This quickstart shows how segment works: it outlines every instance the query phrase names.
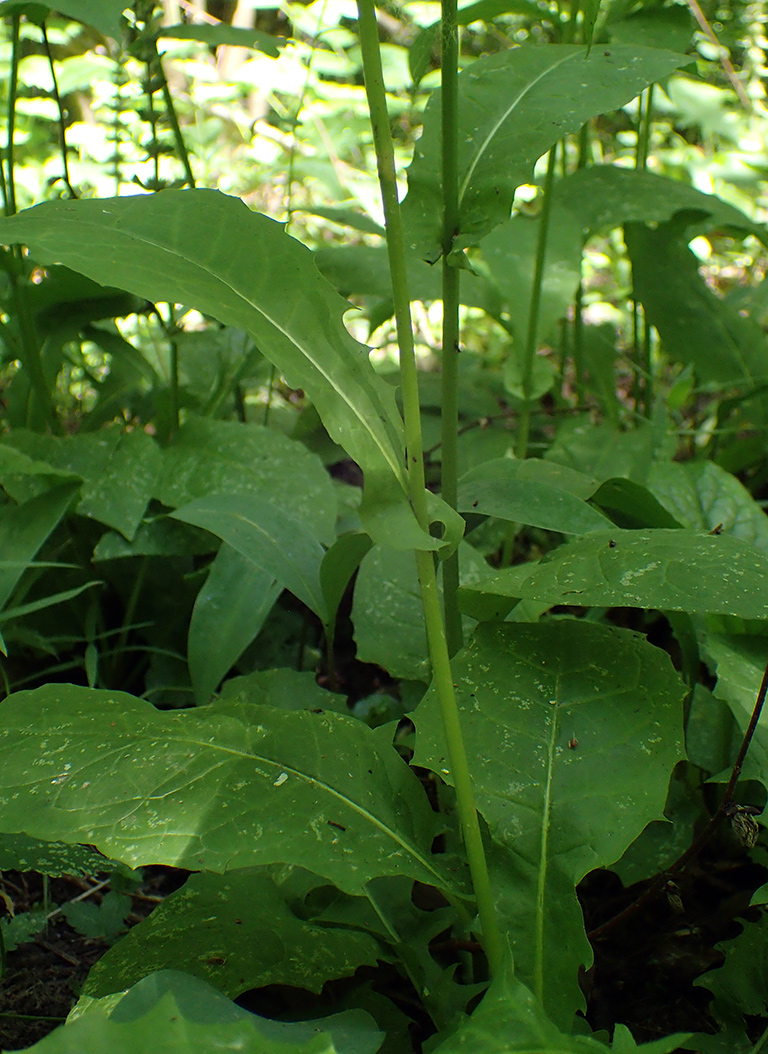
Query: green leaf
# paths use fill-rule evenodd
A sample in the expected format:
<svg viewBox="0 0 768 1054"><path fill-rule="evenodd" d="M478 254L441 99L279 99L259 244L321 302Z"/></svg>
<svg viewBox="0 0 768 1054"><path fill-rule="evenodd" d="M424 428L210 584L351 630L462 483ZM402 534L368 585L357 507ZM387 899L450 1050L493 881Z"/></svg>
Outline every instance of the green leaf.
<svg viewBox="0 0 768 1054"><path fill-rule="evenodd" d="M3 609L0 613L0 623L17 619L55 605L64 603L78 596L86 590L102 583L98 581L92 581L82 585L26 603Z"/></svg>
<svg viewBox="0 0 768 1054"><path fill-rule="evenodd" d="M673 1035L638 1047L627 1029L621 1024L616 1026L613 1043L609 1048L596 1037L565 1034L550 1020L540 1002L513 974L508 962L499 975L495 978L480 1005L452 1035L432 1048L433 1054L604 1054L609 1049L616 1054L633 1054L638 1050L650 1054L669 1054L688 1039L688 1034Z"/></svg>
<svg viewBox="0 0 768 1054"><path fill-rule="evenodd" d="M511 937L517 975L530 985L554 1021L567 1026L583 1003L577 980L578 966L590 963L591 956L574 887L588 871L616 861L649 821L662 816L670 773L682 753L682 702L686 691L667 656L638 634L573 619L533 625L500 623L481 625L465 650L455 657L452 667L477 804L493 839L492 869L498 909ZM450 782L450 768L436 695L431 689L412 715L416 728L415 764L428 767Z"/></svg>
<svg viewBox="0 0 768 1054"><path fill-rule="evenodd" d="M612 606L651 608L661 610L729 614L748 619L768 619L768 556L728 535L715 536L687 530L654 529L626 531L617 529L610 533L595 532L558 548L538 565L522 582L513 569L503 570L471 587L467 591L543 601L551 605Z"/></svg>
<svg viewBox="0 0 768 1054"><path fill-rule="evenodd" d="M692 364L700 381L755 386L764 383L768 376L768 342L758 321L744 316L713 292L699 273L697 259L687 245L688 235L685 220L676 219L652 228L640 223L626 224L625 239L632 266L635 296L642 302L647 318L658 331L667 354L680 362Z"/></svg>
<svg viewBox="0 0 768 1054"><path fill-rule="evenodd" d="M431 674L421 596L413 553L376 546L363 560L355 586L352 615L358 659L381 665L394 677L410 680L429 681ZM467 543L462 543L459 549L460 580L466 585L481 580L489 568L482 557Z"/></svg>
<svg viewBox="0 0 768 1054"><path fill-rule="evenodd" d="M155 495L163 504L175 508L212 494L248 495L266 499L303 523L321 541L329 545L335 537L336 499L333 484L319 458L300 443L264 426L193 417L184 424L163 453L163 464Z"/></svg>
<svg viewBox="0 0 768 1054"><path fill-rule="evenodd" d="M345 697L331 692L317 684L314 673L309 671L303 672L285 668L273 668L266 670L258 670L246 675L229 679L222 687L219 697L220 701L235 701L254 706L276 707L285 710L309 710L316 712L330 710L348 715L349 711Z"/></svg>
<svg viewBox="0 0 768 1054"><path fill-rule="evenodd" d="M259 632L282 590L270 575L225 542L220 548L210 567L207 579L197 596L190 621L188 636L188 657L190 676L198 705L208 702L219 683Z"/></svg>
<svg viewBox="0 0 768 1054"><path fill-rule="evenodd" d="M318 993L328 979L352 975L359 965L375 965L381 949L377 940L365 933L306 922L293 914L270 876L250 868L221 875L206 873L192 875L182 888L165 899L145 922L134 928L90 971L83 994L97 998L130 987L152 970L179 969L205 980L232 999L248 990L272 984L284 984Z"/></svg>
<svg viewBox="0 0 768 1054"><path fill-rule="evenodd" d="M0 610L6 605L23 573L26 566L30 565L36 553L66 513L79 489L79 483L69 482L54 487L20 505L5 505L0 520L0 549L5 565L0 568Z"/></svg>
<svg viewBox="0 0 768 1054"><path fill-rule="evenodd" d="M91 26L103 34L120 41L124 24L121 14L126 6L124 0L51 0L35 0L34 5L25 0L5 0L0 5L0 18L33 6L42 9L46 12L56 11L68 17Z"/></svg>
<svg viewBox="0 0 768 1054"><path fill-rule="evenodd" d="M332 651L335 637L335 624L339 606L352 577L373 545L371 538L363 532L349 532L340 536L323 557L320 569L320 585L324 600L325 628L329 651Z"/></svg>
<svg viewBox="0 0 768 1054"><path fill-rule="evenodd" d="M34 871L53 877L77 874L91 875L105 868L106 861L103 856L86 845L70 845L59 842L41 841L31 838L24 834L12 834L2 833L0 837L0 870Z"/></svg>
<svg viewBox="0 0 768 1054"><path fill-rule="evenodd" d="M705 633L702 648L708 661L716 669L717 679L714 695L728 705L742 734L746 731L757 700L758 693L768 657L768 641L762 636ZM768 789L768 734L763 720L756 728L742 770L742 779L757 779ZM723 773L715 773L718 777L728 779L731 773L727 770Z"/></svg>
<svg viewBox="0 0 768 1054"><path fill-rule="evenodd" d="M145 977L120 998L110 996L98 1001L81 1000L86 1009L28 1050L37 1054L103 1054L107 1051L136 1054L140 1051L162 1049L165 1054L209 1054L213 1051L236 1054L366 1054L375 1054L382 1036L371 1017L360 1010L332 1015L319 1021L281 1022L259 1017L237 1006L208 984L192 976L172 971L163 971Z"/></svg>
<svg viewBox="0 0 768 1054"><path fill-rule="evenodd" d="M334 714L259 708L232 702L179 711L162 711L129 695L58 684L9 696L0 709L0 759L5 777L0 795L0 831L25 832L33 837L94 845L111 858L135 866L153 863L219 872L274 862L295 863L329 879L342 889L356 894L374 876L400 874L451 889L462 877L446 878L447 858L430 854L438 823L417 780L384 737L354 719Z"/></svg>
<svg viewBox="0 0 768 1054"><path fill-rule="evenodd" d="M366 349L349 335L342 321L348 306L316 270L309 250L285 233L283 225L249 210L240 200L209 190L165 191L160 194L46 203L0 221L0 239L6 243L24 242L40 260L62 263L100 282L112 284L149 299L187 304L249 333L263 354L279 369L291 387L305 389L334 441L342 445L364 471L368 488L379 502L406 503L402 420L396 408L393 389L373 371Z"/></svg>
<svg viewBox="0 0 768 1054"><path fill-rule="evenodd" d="M564 135L575 132L590 118L629 103L646 85L664 77L688 61L684 56L654 49L618 47L596 49L588 54L583 46L540 44L517 47L478 59L459 75L459 139L460 223L455 248L475 243L508 217L517 186L532 181L535 162ZM423 135L416 144L414 159L408 171L409 191L403 206L410 248L432 262L440 256L440 105L437 91L430 99L425 112Z"/></svg>
<svg viewBox="0 0 768 1054"><path fill-rule="evenodd" d="M79 933L86 937L112 941L126 929L125 921L132 909L131 897L113 890L106 894L98 905L90 902L80 901L71 901L62 906L62 913L69 924Z"/></svg>
<svg viewBox="0 0 768 1054"><path fill-rule="evenodd" d="M112 427L93 433L85 433L59 438L16 429L9 438L14 448L34 459L48 463L60 471L79 476L84 482L76 512L118 530L129 541L133 538L156 486L161 457L160 451L154 440L141 430L122 433L119 428ZM17 481L16 494L23 485L27 495L40 483L31 475Z"/></svg>
<svg viewBox="0 0 768 1054"><path fill-rule="evenodd" d="M194 501L171 514L175 518L210 531L302 601L324 621L325 617L325 604L319 581L320 568L323 555L322 546L301 521L265 500L249 495L214 494Z"/></svg>
<svg viewBox="0 0 768 1054"><path fill-rule="evenodd" d="M649 487L667 510L685 527L710 531L717 528L768 554L768 517L744 486L732 475L715 463L707 462L670 462L652 465L649 477Z"/></svg>
<svg viewBox="0 0 768 1054"><path fill-rule="evenodd" d="M589 478L547 462L534 459L519 461L509 458L490 460L463 476L459 484L458 509L464 513L480 513L568 534L583 534L597 530L605 530L610 523L600 512L587 504L584 498L589 496L597 485Z"/></svg>
<svg viewBox="0 0 768 1054"><path fill-rule="evenodd" d="M248 48L260 51L272 58L278 58L281 47L285 46L285 39L277 38L256 30L232 25L222 22L211 24L178 24L160 27L159 36L165 38L199 41L213 47L227 46Z"/></svg>

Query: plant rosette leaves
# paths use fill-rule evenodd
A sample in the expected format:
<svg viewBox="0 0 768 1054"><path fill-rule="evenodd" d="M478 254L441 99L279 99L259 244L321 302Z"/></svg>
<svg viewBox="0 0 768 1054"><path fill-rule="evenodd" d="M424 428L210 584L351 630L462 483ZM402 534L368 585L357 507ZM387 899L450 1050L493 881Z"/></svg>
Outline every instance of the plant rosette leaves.
<svg viewBox="0 0 768 1054"><path fill-rule="evenodd" d="M357 720L332 713L290 712L229 701L182 711L162 711L129 695L64 684L9 695L0 709L0 756L5 776L0 798L0 831L25 832L35 838L93 845L111 858L134 867L153 863L217 872L277 862L296 864L327 878L346 892L359 893L372 877L400 874L458 892L465 891L465 875L450 858L433 856L431 846L439 824L417 779L396 752L384 729L374 732Z"/></svg>
<svg viewBox="0 0 768 1054"><path fill-rule="evenodd" d="M120 997L108 996L101 1000L82 999L66 1024L29 1049L37 1054L102 1054L106 1051L118 1051L131 1054L160 1049L169 1054L210 1054L211 1050L241 1054L374 1054L384 1038L372 1017L363 1011L347 1011L318 1020L283 1022L260 1017L240 1008L204 981L181 972L163 971L149 975Z"/></svg>
<svg viewBox="0 0 768 1054"><path fill-rule="evenodd" d="M667 656L634 633L585 622L561 620L537 625L491 624L479 626L468 647L453 660L453 673L478 809L487 823L493 843L491 865L498 910L510 934L518 976L531 985L552 1019L567 1027L584 1001L577 982L578 967L592 960L574 887L588 871L616 861L650 820L662 819L670 773L682 754L682 705L685 689ZM431 689L412 715L416 726L416 763L452 781L436 694Z"/></svg>
<svg viewBox="0 0 768 1054"><path fill-rule="evenodd" d="M463 587L465 592L503 597L508 596L541 601L552 605L617 606L732 615L747 619L768 619L768 556L732 536L704 534L682 529L615 530L609 533L595 532L556 549L523 578L515 568L504 570L472 587Z"/></svg>
<svg viewBox="0 0 768 1054"><path fill-rule="evenodd" d="M283 225L248 209L242 201L213 190L165 190L161 194L44 203L0 221L0 237L6 244L25 243L41 261L61 263L101 283L113 285L151 300L185 304L248 333L265 357L276 366L291 387L306 391L331 437L363 468L366 486L364 508L372 511L366 527L385 542L390 524L384 510L396 508L401 535L407 531L410 546L437 550L445 544L422 532L411 511L406 492L403 422L396 405L394 389L374 371L367 348L352 339L342 318L349 306L316 269L309 249L287 234Z"/></svg>
<svg viewBox="0 0 768 1054"><path fill-rule="evenodd" d="M455 249L475 243L509 217L515 191L522 184L532 182L535 162L564 135L578 131L589 118L621 107L636 97L647 85L661 79L689 61L686 57L657 49L620 46L590 50L575 45L539 44L512 48L477 60L459 74L459 119L458 154L460 223ZM408 194L403 204L408 244L415 253L433 262L441 256L440 95L435 91L426 106L423 134L416 144L414 158L408 171Z"/></svg>
<svg viewBox="0 0 768 1054"><path fill-rule="evenodd" d="M205 873L191 875L183 887L164 900L146 921L135 927L94 966L88 977L83 994L96 998L129 988L152 970L178 969L204 979L232 999L248 990L272 984L284 984L318 993L329 979L351 975L361 964L375 965L381 952L379 942L367 933L306 922L294 916L271 877L252 868L220 875Z"/></svg>

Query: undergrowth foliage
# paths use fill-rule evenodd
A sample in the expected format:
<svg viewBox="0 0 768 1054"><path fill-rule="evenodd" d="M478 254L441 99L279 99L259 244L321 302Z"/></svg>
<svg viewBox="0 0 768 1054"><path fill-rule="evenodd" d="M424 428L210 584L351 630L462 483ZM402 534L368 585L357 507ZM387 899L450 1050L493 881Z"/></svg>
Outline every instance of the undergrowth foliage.
<svg viewBox="0 0 768 1054"><path fill-rule="evenodd" d="M120 937L128 887L116 881L98 924L115 943L91 971L73 1018L34 1048L50 1052L136 1049L343 1052L586 1052L757 1051L768 1011L765 888L741 889L742 933L721 947L726 964L697 981L714 996L695 1037L663 1027L633 1037L621 1016L595 1010L602 943L630 917L688 908L696 869L714 844L722 859L766 864L760 817L768 786L768 743L758 693L768 652L767 385L764 204L754 172L766 159L760 10L745 3L716 14L736 68L726 61L703 13L672 5L481 3L375 10L369 1L260 9L253 29L195 8L101 0L5 1L2 258L2 380L5 423L0 439L0 623L5 697L0 705L0 838L3 868L65 874L165 865L194 873L144 921ZM598 911L588 891L608 873L629 892ZM258 1015L232 1000L259 990ZM296 989L290 1014L270 995Z"/></svg>

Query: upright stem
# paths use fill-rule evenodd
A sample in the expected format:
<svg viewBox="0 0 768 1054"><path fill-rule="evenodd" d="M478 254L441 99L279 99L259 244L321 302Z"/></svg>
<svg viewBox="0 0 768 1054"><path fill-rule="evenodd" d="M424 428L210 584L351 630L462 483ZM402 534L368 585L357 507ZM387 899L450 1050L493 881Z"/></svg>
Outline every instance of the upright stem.
<svg viewBox="0 0 768 1054"><path fill-rule="evenodd" d="M47 56L52 83L54 99L57 107L57 119L59 135L59 144L61 153L63 170L63 180L71 197L76 199L77 195L71 183L69 173L67 151L65 120L56 74L55 65L45 23L43 22L41 28L44 46Z"/></svg>
<svg viewBox="0 0 768 1054"><path fill-rule="evenodd" d="M9 271L14 305L20 339L19 357L29 377L31 390L27 411L27 423L33 427L38 426L38 414L34 412L36 400L45 423L53 431L57 431L57 423L53 403L44 370L40 346L27 296L25 273L25 258L18 244L12 247L13 265ZM15 215L17 208L15 189L15 108L17 95L20 48L20 15L16 12L12 17L12 53L8 100L5 194L4 210L7 216Z"/></svg>
<svg viewBox="0 0 768 1054"><path fill-rule="evenodd" d="M442 43L441 116L442 131L441 146L443 213L442 242L442 295L443 299L441 424L442 456L441 486L443 499L454 509L457 504L458 456L458 381L460 270L451 260L450 256L459 225L458 126L458 45L457 0L442 0L441 39ZM457 598L459 582L459 551L443 562L443 602L449 652L454 655L462 645L462 627Z"/></svg>
<svg viewBox="0 0 768 1054"><path fill-rule="evenodd" d="M397 190L394 157L379 48L378 31L373 0L358 0L359 30L366 90L377 158L377 164L387 232L387 246L400 354L401 383L404 409L409 500L420 525L427 532L429 525L425 486L418 386L410 310L403 231ZM495 972L501 963L502 946L462 733L437 585L433 554L427 551L416 551L416 558L430 658L446 736L460 822L466 848L490 971Z"/></svg>
<svg viewBox="0 0 768 1054"><path fill-rule="evenodd" d="M540 215L537 248L524 357L522 383L524 403L520 413L516 450L517 458L524 459L527 455L530 427L530 418L532 403L532 389L533 369L537 343L541 294L547 245L556 156L556 146L549 151L542 206Z"/></svg>

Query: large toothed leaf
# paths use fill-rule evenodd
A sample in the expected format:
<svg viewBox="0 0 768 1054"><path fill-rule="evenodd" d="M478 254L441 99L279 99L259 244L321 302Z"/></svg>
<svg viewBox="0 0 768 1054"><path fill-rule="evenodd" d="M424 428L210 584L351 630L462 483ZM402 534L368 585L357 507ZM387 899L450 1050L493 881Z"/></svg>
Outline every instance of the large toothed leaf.
<svg viewBox="0 0 768 1054"><path fill-rule="evenodd" d="M453 671L478 807L492 836L491 869L498 910L511 937L517 975L531 987L554 1021L568 1026L583 1000L577 982L578 967L592 960L574 887L588 871L616 861L650 821L662 817L671 770L682 754L683 686L667 655L634 633L585 622L563 620L537 625L500 623L480 626L468 647L454 659ZM451 779L442 724L435 694L432 689L415 711L417 763Z"/></svg>
<svg viewBox="0 0 768 1054"><path fill-rule="evenodd" d="M621 46L587 49L576 45L538 44L509 49L475 61L459 75L459 142L460 220L456 248L476 242L508 217L516 188L532 180L534 163L563 136L576 131L590 118L627 104L651 82L664 78L687 61L683 56L657 49ZM408 173L409 192L404 204L410 248L431 261L437 259L441 252L440 133L440 103L436 92L425 110L424 133L416 145L414 158Z"/></svg>
<svg viewBox="0 0 768 1054"><path fill-rule="evenodd" d="M36 838L94 845L111 858L135 866L158 863L198 870L220 871L276 862L295 863L327 878L347 892L357 893L375 876L401 874L445 886L442 863L430 853L437 823L420 785L386 738L357 721L337 714L281 710L232 702L168 713L124 693L92 690L70 685L51 685L8 697L0 707L0 765L4 774L0 794L0 831L26 833Z"/></svg>
<svg viewBox="0 0 768 1054"><path fill-rule="evenodd" d="M768 619L768 556L733 536L704 534L689 530L658 529L594 532L557 549L522 580L516 568L504 570L466 589L466 593L523 598L554 604L638 607L704 613L728 614L749 619Z"/></svg>
<svg viewBox="0 0 768 1054"><path fill-rule="evenodd" d="M295 916L269 875L257 869L243 869L223 876L206 873L192 875L182 888L165 899L145 922L135 927L100 959L89 975L84 993L96 997L127 989L152 970L180 969L210 982L233 999L245 991L270 984L283 984L318 992L329 979L351 975L363 963L374 966L382 951L379 942L368 933L306 921Z"/></svg>
<svg viewBox="0 0 768 1054"><path fill-rule="evenodd" d="M0 222L0 241L26 243L41 263L60 262L98 282L111 284L149 299L183 303L248 332L264 355L281 371L290 385L306 390L330 434L363 467L367 485L378 491L379 500L404 501L404 462L402 424L391 387L372 370L367 350L350 336L341 321L348 305L318 272L308 250L284 231L283 225L251 211L238 199L210 190L166 191L155 195L45 203Z"/></svg>

